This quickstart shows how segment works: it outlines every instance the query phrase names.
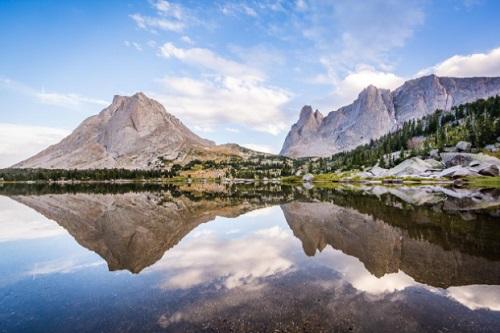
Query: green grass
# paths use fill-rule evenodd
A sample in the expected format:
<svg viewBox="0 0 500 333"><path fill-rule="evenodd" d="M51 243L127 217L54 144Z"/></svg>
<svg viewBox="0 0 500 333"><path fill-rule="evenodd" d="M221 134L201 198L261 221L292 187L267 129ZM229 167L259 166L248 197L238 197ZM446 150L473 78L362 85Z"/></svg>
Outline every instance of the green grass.
<svg viewBox="0 0 500 333"><path fill-rule="evenodd" d="M500 177L490 177L480 176L476 176L474 177L468 177L463 180L466 182L467 187L473 187L492 188L500 188Z"/></svg>

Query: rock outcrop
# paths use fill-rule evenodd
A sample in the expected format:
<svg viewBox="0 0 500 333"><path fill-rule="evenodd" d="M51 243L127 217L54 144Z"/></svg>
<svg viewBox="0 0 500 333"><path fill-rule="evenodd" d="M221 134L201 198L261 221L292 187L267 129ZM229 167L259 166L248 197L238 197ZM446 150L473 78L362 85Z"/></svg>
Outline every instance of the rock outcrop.
<svg viewBox="0 0 500 333"><path fill-rule="evenodd" d="M292 128L285 141L280 154L291 157L322 156L329 156L336 153L353 149L359 145L369 143L371 139L376 139L401 125L406 121L419 118L432 113L437 109L448 110L457 105L500 94L500 77L484 78L452 78L430 75L405 82L402 86L391 92L385 89L381 89L371 86L364 89L353 103L330 113L323 118L309 112L307 118L303 118L303 111L299 120Z"/></svg>
<svg viewBox="0 0 500 333"><path fill-rule="evenodd" d="M224 145L216 146L214 142L201 138L188 129L179 119L168 113L160 103L148 97L142 93L137 93L132 96L115 96L111 105L104 109L97 115L92 116L83 121L70 135L57 144L51 146L32 157L13 166L15 168L46 168L79 169L108 168L145 169L152 168L158 163L159 159L177 162L181 164L196 158L203 159L216 159L222 156L235 155L243 155L250 151L235 145Z"/></svg>

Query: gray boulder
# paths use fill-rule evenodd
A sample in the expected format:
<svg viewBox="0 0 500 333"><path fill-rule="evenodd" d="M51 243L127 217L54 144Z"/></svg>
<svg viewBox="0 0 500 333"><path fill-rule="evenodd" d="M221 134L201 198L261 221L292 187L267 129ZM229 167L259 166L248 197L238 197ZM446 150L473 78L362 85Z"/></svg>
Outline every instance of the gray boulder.
<svg viewBox="0 0 500 333"><path fill-rule="evenodd" d="M432 169L436 169L441 170L445 167L443 163L434 159L430 158L429 159L425 159L424 162L428 163L432 168Z"/></svg>
<svg viewBox="0 0 500 333"><path fill-rule="evenodd" d="M382 168L378 166L373 166L375 167L370 168L367 172L371 174L375 177L384 177L386 174L387 176L388 169Z"/></svg>
<svg viewBox="0 0 500 333"><path fill-rule="evenodd" d="M499 149L495 146L497 145L490 144L488 146L487 144L484 148L489 151L491 152L495 152Z"/></svg>
<svg viewBox="0 0 500 333"><path fill-rule="evenodd" d="M430 169L434 169L432 165L421 159L416 157L413 157L402 162L396 166L388 170L387 175L390 176L399 176L397 177L406 176L418 176L424 173Z"/></svg>
<svg viewBox="0 0 500 333"><path fill-rule="evenodd" d="M444 163L446 167L450 167L458 165L466 166L470 164L473 160L483 163L487 163L495 165L500 166L500 160L492 156L480 153L479 154L463 153L441 153L442 162Z"/></svg>
<svg viewBox="0 0 500 333"><path fill-rule="evenodd" d="M475 171L460 165L457 165L452 167L445 169L438 174L438 177L443 178L459 178L469 176L478 176L479 174Z"/></svg>
<svg viewBox="0 0 500 333"><path fill-rule="evenodd" d="M437 149L432 149L431 151L430 149L429 155L431 158L436 159L440 159L439 150Z"/></svg>
<svg viewBox="0 0 500 333"><path fill-rule="evenodd" d="M468 142L464 141L459 141L456 145L457 150L463 152L470 152L471 148L472 148L472 144Z"/></svg>
<svg viewBox="0 0 500 333"><path fill-rule="evenodd" d="M491 177L499 176L500 172L499 171L499 167L495 165L489 164L482 164L476 168L472 169L476 171L481 175L486 176L493 176Z"/></svg>

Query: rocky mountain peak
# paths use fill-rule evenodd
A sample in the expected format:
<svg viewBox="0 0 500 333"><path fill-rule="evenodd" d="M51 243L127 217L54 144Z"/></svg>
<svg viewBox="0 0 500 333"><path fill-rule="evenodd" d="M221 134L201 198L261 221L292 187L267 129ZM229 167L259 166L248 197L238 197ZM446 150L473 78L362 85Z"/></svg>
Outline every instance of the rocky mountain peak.
<svg viewBox="0 0 500 333"><path fill-rule="evenodd" d="M305 105L301 110L298 123L304 125L309 123L318 125L322 122L323 116L318 110L314 111L312 107L308 105Z"/></svg>
<svg viewBox="0 0 500 333"><path fill-rule="evenodd" d="M331 112L315 126L313 131L307 131L305 136L302 129L304 123L314 123L303 119L310 119L311 109L301 111L299 120L291 129L283 145L281 154L289 157L328 156L340 152L353 149L357 146L367 143L372 139L376 139L401 125L406 121L419 118L432 113L437 109L448 110L457 105L500 94L500 77L459 78L441 77L432 74L407 81L401 86L392 92L387 89L381 89L371 85L362 90L355 101L351 104Z"/></svg>
<svg viewBox="0 0 500 333"><path fill-rule="evenodd" d="M160 156L165 159L173 160L186 157L190 151L208 149L215 146L214 142L201 138L187 128L180 120L168 113L160 103L140 92L130 96L114 96L112 103L98 114L85 120L67 137L57 144L50 147L27 160L18 163L13 167L28 168L76 168L80 169L93 168L150 168Z"/></svg>

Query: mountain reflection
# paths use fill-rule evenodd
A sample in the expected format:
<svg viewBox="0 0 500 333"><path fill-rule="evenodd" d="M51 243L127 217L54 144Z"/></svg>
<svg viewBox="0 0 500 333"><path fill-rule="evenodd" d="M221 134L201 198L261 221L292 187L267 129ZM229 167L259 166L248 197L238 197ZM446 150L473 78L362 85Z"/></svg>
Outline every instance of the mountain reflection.
<svg viewBox="0 0 500 333"><path fill-rule="evenodd" d="M159 261L174 246L199 225L213 220L218 216L232 218L266 206L279 205L293 234L301 241L304 252L311 257L328 245L360 260L369 272L377 278L403 272L419 283L441 288L478 284L500 284L500 226L497 220L500 215L498 191L452 189L432 186L391 188L375 186L351 188L309 189L272 185L260 187L246 186L209 185L133 188L125 189L118 187L111 194L101 189L97 195L89 190L50 188L37 189L17 188L2 189L2 193L42 214L67 230L80 245L99 254L108 264L110 270L126 270L137 273ZM234 266L239 262L255 262L240 269L230 270L235 278L224 283L226 288L256 276L266 276L290 269L294 264L281 254L286 246L274 247L271 242L285 242L286 237L267 237L265 242L260 242L259 235L245 241L246 248L241 248L241 242L227 241L217 253L203 252L206 263L218 262L219 266L201 267L194 273L192 259L197 250L197 243L190 242L188 247L172 254L172 258L164 268L176 270L177 274L166 281L164 287L181 288L203 283L205 276L217 276L218 268ZM198 242L198 250L212 246L210 236ZM248 255L248 251L262 254L262 261ZM259 263L274 263L271 268ZM163 269L155 266L151 269Z"/></svg>

